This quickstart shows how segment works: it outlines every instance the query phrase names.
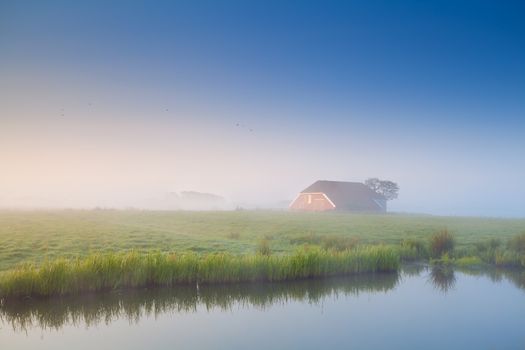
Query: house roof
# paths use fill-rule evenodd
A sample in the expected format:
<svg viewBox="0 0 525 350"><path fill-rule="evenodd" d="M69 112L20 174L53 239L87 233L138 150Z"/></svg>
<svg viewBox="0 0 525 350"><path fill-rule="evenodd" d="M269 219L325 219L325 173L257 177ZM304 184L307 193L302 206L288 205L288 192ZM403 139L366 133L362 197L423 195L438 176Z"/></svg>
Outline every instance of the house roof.
<svg viewBox="0 0 525 350"><path fill-rule="evenodd" d="M372 190L362 183L319 180L302 191L301 193L315 193L322 192L335 204L336 209L368 211L369 210L376 210L381 208L377 201L386 199L384 196Z"/></svg>

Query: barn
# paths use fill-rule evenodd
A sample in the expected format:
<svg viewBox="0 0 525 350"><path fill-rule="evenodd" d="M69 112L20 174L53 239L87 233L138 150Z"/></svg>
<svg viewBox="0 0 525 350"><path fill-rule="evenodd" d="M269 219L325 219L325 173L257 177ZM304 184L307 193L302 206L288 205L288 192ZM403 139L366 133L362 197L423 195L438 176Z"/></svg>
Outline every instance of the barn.
<svg viewBox="0 0 525 350"><path fill-rule="evenodd" d="M367 212L375 212L382 213L386 212L386 198L382 195L372 190L362 183L319 180L299 193L289 206L290 210L297 211L310 211L314 212L321 211L329 211L333 210L340 211Z"/></svg>

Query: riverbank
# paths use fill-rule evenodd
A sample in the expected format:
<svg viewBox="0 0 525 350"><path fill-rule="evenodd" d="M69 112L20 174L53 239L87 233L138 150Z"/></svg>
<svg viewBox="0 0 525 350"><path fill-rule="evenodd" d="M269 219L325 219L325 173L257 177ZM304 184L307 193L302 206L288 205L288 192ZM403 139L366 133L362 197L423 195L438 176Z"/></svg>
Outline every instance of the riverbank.
<svg viewBox="0 0 525 350"><path fill-rule="evenodd" d="M280 281L397 269L400 263L417 262L459 267L492 267L525 270L525 219L462 218L407 215L374 215L342 213L300 213L257 211L215 212L164 212L97 210L52 211L0 211L0 298L78 294L106 290L199 283L219 283L265 281Z"/></svg>
<svg viewBox="0 0 525 350"><path fill-rule="evenodd" d="M310 336L311 341L304 344L303 349L323 336L323 345L340 336L343 343L362 335L367 342L380 323L391 335L391 341L385 342L384 348L407 349L407 339L414 342L414 337L399 339L399 327L418 328L419 344L409 347L415 349L424 348L429 336L435 336L437 341L443 340L443 333L451 339L446 349L454 348L459 336L470 337L468 344L480 339L473 332L487 326L487 319L494 323L489 328L499 332L481 332L488 335L484 343L494 342L494 336L506 332L499 343L499 348L514 348L511 334L522 337L521 326L525 293L525 273L506 269L477 269L461 270L416 263L403 265L397 273L367 273L338 277L274 283L240 283L197 285L182 285L175 288L145 288L53 298L33 298L0 303L0 344L24 344L24 349L43 347L57 349L78 348L78 344L91 348L104 348L110 338L106 330L113 336L121 331L128 344L151 345L152 334L156 340L164 337L167 350L183 337L187 337L185 348L210 348L210 343L197 347L194 340L202 338L204 331L216 342L218 336L232 348L231 339L247 338L246 342L240 341L235 348L244 349L253 342L253 336L261 333L261 327L273 327L265 330L265 334L276 334L280 337L272 346L279 349L282 337L294 330L292 345L302 336ZM447 331L436 334L430 326L435 319L446 320ZM251 315L236 322L230 322L246 313ZM254 324L254 314L257 319L268 317L262 322ZM127 347L118 342L113 348ZM351 327L354 332L349 335L346 331ZM261 348L268 348L267 340ZM316 343L311 349L322 347ZM464 327L468 327L472 332L466 332ZM356 348L366 348L362 343ZM433 316L429 320L429 309ZM399 341L394 347L392 341ZM384 323L390 320L387 328Z"/></svg>
<svg viewBox="0 0 525 350"><path fill-rule="evenodd" d="M58 259L39 264L25 264L0 274L0 299L73 295L118 289L139 288L154 286L171 286L189 284L213 284L243 282L273 282L365 273L397 271L400 265L399 255L394 248L382 246L362 246L351 250L341 251L331 251L315 248L301 250L291 255L271 255L257 254L237 256L229 254L220 254L198 255L193 253L179 254L155 253L136 253L97 254L75 259Z"/></svg>

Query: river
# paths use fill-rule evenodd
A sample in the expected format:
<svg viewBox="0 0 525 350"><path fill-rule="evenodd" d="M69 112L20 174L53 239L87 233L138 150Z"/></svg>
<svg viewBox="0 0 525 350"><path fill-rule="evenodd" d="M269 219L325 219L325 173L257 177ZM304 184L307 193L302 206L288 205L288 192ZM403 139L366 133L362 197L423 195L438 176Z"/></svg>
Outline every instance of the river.
<svg viewBox="0 0 525 350"><path fill-rule="evenodd" d="M169 289L112 292L103 294L45 300L27 300L23 302L4 302L0 307L0 349L97 349L389 349L525 349L525 272L477 271L464 272L413 265L405 267L400 274L379 274L320 280L310 280L287 283L208 286L187 286Z"/></svg>

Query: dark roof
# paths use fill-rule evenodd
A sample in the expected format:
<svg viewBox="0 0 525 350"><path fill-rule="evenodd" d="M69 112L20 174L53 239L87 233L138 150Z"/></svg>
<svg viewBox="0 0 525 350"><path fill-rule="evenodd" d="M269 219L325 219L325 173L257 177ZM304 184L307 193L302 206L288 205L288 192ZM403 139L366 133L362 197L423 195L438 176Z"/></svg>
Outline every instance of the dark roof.
<svg viewBox="0 0 525 350"><path fill-rule="evenodd" d="M335 204L336 209L347 210L358 210L362 211L375 210L379 209L379 204L374 200L385 200L384 196L372 190L362 183L319 180L302 191L301 193L310 193L323 192Z"/></svg>

